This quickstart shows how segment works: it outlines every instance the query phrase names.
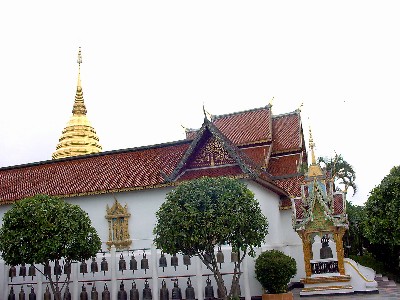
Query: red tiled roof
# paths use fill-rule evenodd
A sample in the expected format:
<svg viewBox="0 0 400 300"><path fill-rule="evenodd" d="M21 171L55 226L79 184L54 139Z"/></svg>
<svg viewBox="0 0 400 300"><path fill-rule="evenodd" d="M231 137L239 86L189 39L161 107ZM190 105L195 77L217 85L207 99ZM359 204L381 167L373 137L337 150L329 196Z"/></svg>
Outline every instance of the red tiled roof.
<svg viewBox="0 0 400 300"><path fill-rule="evenodd" d="M241 148L242 151L251 159L258 165L264 167L266 163L269 159L270 149L270 145L266 145L266 146L253 147L249 148Z"/></svg>
<svg viewBox="0 0 400 300"><path fill-rule="evenodd" d="M300 121L300 115L296 110L296 112L288 114L273 116L272 121L272 127L273 147L272 152L275 153L286 152L298 150L301 150L302 142L301 138L302 134L301 126Z"/></svg>
<svg viewBox="0 0 400 300"><path fill-rule="evenodd" d="M344 210L343 195L342 193L337 193L333 194L333 215L338 215L343 214Z"/></svg>
<svg viewBox="0 0 400 300"><path fill-rule="evenodd" d="M304 217L304 213L302 205L302 199L300 198L295 198L294 201L295 206L296 220L302 220Z"/></svg>
<svg viewBox="0 0 400 300"><path fill-rule="evenodd" d="M262 142L271 141L272 137L271 126L271 115L270 106L247 111L224 115L216 116L213 117L212 121L217 128L235 145L243 145L258 142Z"/></svg>
<svg viewBox="0 0 400 300"><path fill-rule="evenodd" d="M286 191L289 195L296 197L300 197L301 195L301 185L305 184L304 177L305 176L295 176L293 177L283 179L275 180L274 179L274 183L279 187Z"/></svg>
<svg viewBox="0 0 400 300"><path fill-rule="evenodd" d="M164 180L160 171L168 175L170 174L189 146L188 142L159 145L155 147L131 149L121 152L116 151L82 157L52 161L9 168L0 168L0 193L1 205L20 199L38 194L44 194L64 196L78 194L90 194L123 189L127 190L136 188L163 184Z"/></svg>
<svg viewBox="0 0 400 300"><path fill-rule="evenodd" d="M280 176L294 174L298 173L298 168L297 166L301 163L300 158L300 154L298 153L296 154L288 155L275 157L271 157L269 161L268 170L269 173L273 176Z"/></svg>

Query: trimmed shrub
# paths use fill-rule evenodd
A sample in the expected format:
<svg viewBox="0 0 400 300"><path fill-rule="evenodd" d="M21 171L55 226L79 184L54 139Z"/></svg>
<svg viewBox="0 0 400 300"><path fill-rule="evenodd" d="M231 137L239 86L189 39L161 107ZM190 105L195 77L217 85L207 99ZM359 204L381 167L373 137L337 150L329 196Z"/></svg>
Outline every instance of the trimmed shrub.
<svg viewBox="0 0 400 300"><path fill-rule="evenodd" d="M276 294L283 293L287 292L288 283L292 277L296 274L297 270L296 263L295 259L290 257L286 255L282 252L277 250L270 250L264 252L256 259L255 268L256 278L267 292L271 294Z"/></svg>

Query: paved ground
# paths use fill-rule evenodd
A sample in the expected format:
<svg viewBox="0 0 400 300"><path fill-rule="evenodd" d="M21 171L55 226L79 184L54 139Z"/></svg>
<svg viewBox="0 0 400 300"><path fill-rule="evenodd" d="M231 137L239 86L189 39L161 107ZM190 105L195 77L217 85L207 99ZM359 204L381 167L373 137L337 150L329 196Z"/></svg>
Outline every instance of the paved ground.
<svg viewBox="0 0 400 300"><path fill-rule="evenodd" d="M327 299L334 300L352 300L356 299L375 300L400 300L400 286L398 283L396 287L389 287L379 288L379 293L372 294L368 294L360 293L348 295L331 295L323 296L301 297L299 295L300 289L296 289L292 290L295 300L329 300Z"/></svg>

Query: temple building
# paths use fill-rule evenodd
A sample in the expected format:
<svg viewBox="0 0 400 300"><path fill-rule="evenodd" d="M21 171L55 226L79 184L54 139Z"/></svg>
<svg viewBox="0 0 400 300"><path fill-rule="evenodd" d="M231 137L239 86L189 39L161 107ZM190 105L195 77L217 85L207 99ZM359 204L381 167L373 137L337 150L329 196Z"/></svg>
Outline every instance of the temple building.
<svg viewBox="0 0 400 300"><path fill-rule="evenodd" d="M152 231L156 222L155 214L169 192L181 182L205 176L231 176L244 181L253 192L269 222L269 232L259 252L270 249L278 249L296 259L298 272L292 280L299 282L304 278L311 282L313 264L319 267L321 258L311 252L320 253L320 248L330 247L322 251L332 263L341 279L347 279L338 237L347 228L344 197L335 196L327 181L320 185L319 180L326 180L322 171L316 164L313 150L311 167L307 168L307 151L303 133L300 110L274 116L270 103L263 107L208 117L204 112L204 120L198 129L186 129L186 138L179 141L120 150L102 152L96 132L87 119L80 76L81 54L79 50L78 60L79 68L76 95L71 118L63 131L52 160L0 168L0 219L15 201L38 194L46 194L60 197L71 203L77 204L88 213L103 242L102 250L107 251L112 246L144 258L146 249L151 249L153 235ZM247 299L262 293L260 284L254 279L254 259L249 258L244 269L247 275L241 278L242 293ZM204 291L205 269L196 271L188 267L188 275L184 269L170 271L170 276L181 277L197 274L196 291ZM138 286L146 286L149 276L157 279L157 271L153 269L152 273L141 272L138 276ZM313 222L316 209L321 222L316 228ZM153 280L153 294L161 281ZM223 249L227 258L230 249L227 244ZM120 278L125 280L132 279L123 272ZM334 212L325 222L325 215ZM310 199L309 195L323 195Z"/></svg>

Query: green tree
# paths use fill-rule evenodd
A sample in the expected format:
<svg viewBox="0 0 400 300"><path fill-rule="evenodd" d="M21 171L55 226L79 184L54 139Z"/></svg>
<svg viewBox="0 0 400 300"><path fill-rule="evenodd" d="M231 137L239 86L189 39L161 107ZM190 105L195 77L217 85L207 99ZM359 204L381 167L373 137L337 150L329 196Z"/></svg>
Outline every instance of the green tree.
<svg viewBox="0 0 400 300"><path fill-rule="evenodd" d="M353 205L351 202L347 201L347 212L349 223L349 229L346 233L344 237L345 249L348 249L347 254L352 255L358 255L362 256L364 251L365 243L365 238L363 230L364 214L364 206ZM346 247L350 246L350 248Z"/></svg>
<svg viewBox="0 0 400 300"><path fill-rule="evenodd" d="M67 203L59 198L45 195L36 195L36 196L18 201L5 214L3 218L3 225L0 231L0 249L3 259L8 265L29 264L41 264L44 266L48 265L51 261L57 261L63 258L68 265L73 261L80 261L84 259L88 259L96 254L101 247L101 241L94 227L91 226L91 221L88 215L79 206ZM60 276L53 275L49 277L50 285L54 295L62 291L65 284L70 280L66 279L61 288L59 286ZM39 273L43 273L40 269L36 267Z"/></svg>
<svg viewBox="0 0 400 300"><path fill-rule="evenodd" d="M390 172L381 182L381 183L372 190L370 196L367 201L365 207L364 232L372 247L369 247L373 253L377 258L382 260L385 265L392 271L398 271L400 248L400 166L395 166Z"/></svg>
<svg viewBox="0 0 400 300"><path fill-rule="evenodd" d="M268 231L268 223L252 193L245 184L235 179L224 177L215 178L203 177L202 178L182 183L167 195L166 199L156 214L157 218L157 223L153 231L155 235L154 241L158 248L169 254L180 253L192 256L198 256L208 269L212 271L219 289L223 294L223 299L227 299L226 290L214 251L215 247L224 244L230 244L235 251L239 253L239 262L234 266L232 282L229 297L235 297L235 283L240 281L240 265L247 254L255 256L254 247L260 247Z"/></svg>
<svg viewBox="0 0 400 300"><path fill-rule="evenodd" d="M334 178L335 188L337 191L341 186L342 188L340 189L347 193L348 188L351 187L353 190L353 195L356 193L357 189L355 182L356 174L352 166L348 162L343 159L342 155L335 154L334 158L322 157L318 157L318 162L323 164L323 167L325 171L329 172L331 177Z"/></svg>

